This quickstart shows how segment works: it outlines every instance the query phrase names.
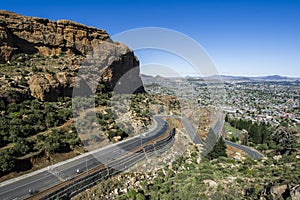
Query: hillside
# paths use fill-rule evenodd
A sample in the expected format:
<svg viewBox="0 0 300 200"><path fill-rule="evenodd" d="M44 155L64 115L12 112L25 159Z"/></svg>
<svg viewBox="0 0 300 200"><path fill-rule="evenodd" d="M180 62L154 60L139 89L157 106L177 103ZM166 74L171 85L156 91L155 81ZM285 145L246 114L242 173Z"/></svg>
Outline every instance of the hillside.
<svg viewBox="0 0 300 200"><path fill-rule="evenodd" d="M0 98L8 102L18 102L33 97L45 101L55 101L58 97L71 96L75 82L74 78L79 69L82 64L100 64L93 67L101 77L98 85L104 84L107 90L111 91L120 78L126 73L130 71L131 78L126 80L128 85L138 85L137 92L143 92L144 90L139 74L139 62L132 51L125 45L112 41L106 31L86 26L67 20L60 20L56 22L46 19L22 16L15 13L4 11L0 11L0 61L1 65L0 78L1 87ZM92 57L93 60L85 60L87 55ZM106 66L102 66L104 62Z"/></svg>
<svg viewBox="0 0 300 200"><path fill-rule="evenodd" d="M52 164L80 154L86 150L84 145L96 143L103 146L109 143L121 140L129 136L128 132L134 134L140 127L150 125L149 112L139 112L145 109L139 100L147 99L142 81L139 75L139 61L132 51L125 45L111 40L106 31L87 26L66 20L53 21L46 19L22 16L8 11L0 11L0 144L0 181L5 180ZM114 115L122 112L117 110L113 113L111 106L112 91L122 77L122 85L118 84L119 92L138 93L131 99L136 102L131 105L134 109L123 109L122 114L135 125L127 124L116 123ZM78 135L77 130L73 122L79 117L84 124L91 123L90 116L95 115L101 127L90 134L84 141ZM89 98L78 93L73 96L73 89L79 89L84 93L95 94L95 102L91 102ZM73 109L84 104L89 107L95 103L96 110L77 110L73 114ZM93 91L89 84L90 80L98 80ZM81 72L82 68L92 70L87 73Z"/></svg>

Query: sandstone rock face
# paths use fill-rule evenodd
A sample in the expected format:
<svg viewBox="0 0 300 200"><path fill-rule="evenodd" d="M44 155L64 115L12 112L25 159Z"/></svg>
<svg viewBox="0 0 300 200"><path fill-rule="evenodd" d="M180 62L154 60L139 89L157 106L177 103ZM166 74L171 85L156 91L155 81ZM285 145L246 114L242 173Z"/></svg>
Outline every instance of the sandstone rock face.
<svg viewBox="0 0 300 200"><path fill-rule="evenodd" d="M32 55L43 60L38 62L30 60L29 64L28 72L32 67L36 67L40 70L35 70L28 74L29 77L24 77L29 81L27 94L45 101L54 101L61 96L72 96L73 87L82 87L76 83L75 76L80 77L82 82L97 81L91 86L89 82L82 90L103 90L99 85L105 85L105 91L113 91L117 85L117 91L123 93L144 92L143 84L139 76L139 62L132 51L126 46L117 42L112 41L106 31L86 26L66 20L53 21L46 19L22 16L15 13L4 11L0 11L0 63L6 64L20 54ZM87 66L89 73L82 72L81 68ZM55 55L59 60L58 64L52 62ZM10 90L15 91L14 87ZM23 93L26 93L23 88Z"/></svg>
<svg viewBox="0 0 300 200"><path fill-rule="evenodd" d="M26 17L13 13L5 11L0 11L0 44L1 48L0 61L3 62L8 61L14 54L22 52L30 54L39 52L43 55L48 55L59 54L62 52L72 53L81 55L85 55L95 47L99 45L99 42L106 40L110 40L106 31L97 29L92 27L88 27L77 23L66 20L60 20L56 22L46 19Z"/></svg>
<svg viewBox="0 0 300 200"><path fill-rule="evenodd" d="M55 77L49 74L40 75L35 75L31 76L29 82L28 80L30 91L31 91L31 95L42 100L43 102L44 100L51 101L55 101L59 97L71 96L72 94L73 83L74 83L73 77L69 76L65 73L63 72L59 72L61 73L57 73Z"/></svg>

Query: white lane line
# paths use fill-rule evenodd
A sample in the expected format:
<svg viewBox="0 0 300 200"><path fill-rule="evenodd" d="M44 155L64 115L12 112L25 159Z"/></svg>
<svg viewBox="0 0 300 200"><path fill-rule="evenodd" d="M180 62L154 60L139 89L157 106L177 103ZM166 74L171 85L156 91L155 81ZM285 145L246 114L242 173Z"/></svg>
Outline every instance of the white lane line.
<svg viewBox="0 0 300 200"><path fill-rule="evenodd" d="M123 152L117 156L122 156L122 154L126 155L124 154L130 151L125 151L121 148L127 146L138 141L132 141L133 137L130 142L128 139L128 142L124 145L122 147L118 147L113 150L114 151L109 151L104 153L100 151L96 153L93 155L92 156L94 157L87 159L89 160L84 160L76 163L75 165L79 165L92 160L95 159L104 164L107 164L112 161L110 157L105 157L105 155L118 152ZM73 166L67 167L68 168L59 169L59 171L65 171L74 167L74 164ZM101 162L101 158L98 157L100 157L107 158L106 162ZM100 154L102 155L95 155L97 154L101 153ZM139 135L138 137L140 137Z"/></svg>
<svg viewBox="0 0 300 200"><path fill-rule="evenodd" d="M4 194L9 192L12 191L13 191L19 188L24 187L24 186L38 181L46 178L51 176L53 174L49 174L47 175L42 177L38 179L36 179L30 182L26 182L26 183L21 185L5 191L5 192L0 193L0 194Z"/></svg>
<svg viewBox="0 0 300 200"><path fill-rule="evenodd" d="M126 140L124 140L120 142L112 144L109 145L101 148L102 149L97 149L80 155L78 156L56 164L52 165L51 168L56 168L58 167L66 164L83 158L89 155L95 154L98 152L117 145L122 144L125 142L129 142L129 141L137 138L141 136L142 134L140 134ZM48 167L47 167L40 169L30 173L14 178L8 180L0 183L0 187L2 187L10 184L27 178L49 170ZM144 133L145 135L149 134L156 129L157 125L156 116L154 116L154 121L155 125L154 128L145 133Z"/></svg>

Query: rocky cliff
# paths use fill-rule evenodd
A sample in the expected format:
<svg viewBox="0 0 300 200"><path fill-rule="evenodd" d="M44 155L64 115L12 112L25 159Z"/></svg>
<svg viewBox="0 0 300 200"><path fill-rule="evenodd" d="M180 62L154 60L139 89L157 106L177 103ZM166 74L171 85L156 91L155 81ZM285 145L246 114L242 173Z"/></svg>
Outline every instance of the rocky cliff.
<svg viewBox="0 0 300 200"><path fill-rule="evenodd" d="M44 100L55 100L60 96L71 96L74 85L75 77L83 64L89 64L95 72L94 75L100 76L98 85L104 85L106 90L112 90L122 77L127 74L124 85L125 91L145 92L139 74L139 62L132 51L123 44L112 41L106 31L87 26L66 20L53 21L46 19L22 16L15 13L4 11L0 11L0 64L0 82L2 87L0 96L8 101L19 101L30 96ZM86 76L81 78L86 81ZM129 90L128 87L135 87ZM101 90L101 86L97 89Z"/></svg>
<svg viewBox="0 0 300 200"><path fill-rule="evenodd" d="M29 17L25 17L11 12L0 11L0 35L1 47L0 62L7 62L14 54L21 53L25 53L30 54L39 52L43 55L51 55L58 54L65 52L72 54L85 55L95 47L99 45L100 42L104 40L111 41L106 31L86 26L66 20L60 20L56 22L46 19Z"/></svg>

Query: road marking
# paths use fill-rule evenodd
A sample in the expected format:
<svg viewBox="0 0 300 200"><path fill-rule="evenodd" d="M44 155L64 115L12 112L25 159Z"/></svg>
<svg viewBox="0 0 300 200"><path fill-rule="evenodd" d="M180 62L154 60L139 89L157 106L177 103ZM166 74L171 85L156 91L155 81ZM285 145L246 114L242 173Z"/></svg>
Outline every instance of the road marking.
<svg viewBox="0 0 300 200"><path fill-rule="evenodd" d="M51 176L53 174L49 174L47 175L42 177L34 180L30 182L26 182L26 183L21 185L5 191L0 193L0 194L4 194L17 189L25 186L26 185L36 182L43 179Z"/></svg>
<svg viewBox="0 0 300 200"><path fill-rule="evenodd" d="M51 166L52 168L56 168L71 162L81 159L85 157L96 153L103 150L107 149L111 147L116 146L125 142L130 142L128 141L133 140L140 137L142 135L140 134L138 135L133 137L126 140L120 141L120 142L108 145L99 149L94 150L80 155L62 162L57 163ZM44 172L49 171L49 166L44 168L43 168L27 174L14 178L8 180L0 183L0 187L2 187L27 178L41 173ZM145 134L149 134L157 128L157 124L158 124L157 120L160 120L161 117L159 116L154 116L154 120L155 126Z"/></svg>

